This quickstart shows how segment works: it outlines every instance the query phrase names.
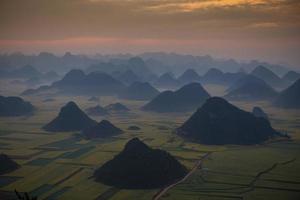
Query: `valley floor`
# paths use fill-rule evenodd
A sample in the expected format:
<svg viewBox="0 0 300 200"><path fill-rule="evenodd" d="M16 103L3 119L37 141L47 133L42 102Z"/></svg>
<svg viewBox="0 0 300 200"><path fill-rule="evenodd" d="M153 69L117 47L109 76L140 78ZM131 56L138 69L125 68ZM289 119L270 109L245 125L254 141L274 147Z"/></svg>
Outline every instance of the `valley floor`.
<svg viewBox="0 0 300 200"><path fill-rule="evenodd" d="M127 114L113 114L105 118L126 132L120 136L107 139L87 140L83 139L79 133L51 133L43 131L41 127L56 116L60 107L70 100L75 101L83 109L96 104L87 100L90 97L52 97L56 100L52 102L44 102L42 97L25 98L29 100L38 108L35 115L27 117L7 118L0 118L0 150L18 162L22 167L11 173L0 176L0 195L8 195L16 189L21 192L26 191L38 196L39 200L46 199L64 199L133 200L152 199L160 190L122 190L95 182L92 177L94 170L120 152L128 140L133 137L138 137L152 147L164 149L173 155L182 163L191 170L204 155L211 153L202 162L201 167L197 168L191 176L168 190L160 199L166 200L231 199L261 200L266 199L278 200L293 199L300 199L300 111L276 109L265 102L232 102L238 106L249 111L256 105L261 106L270 116L272 125L276 128L287 132L292 136L292 140L276 141L269 142L262 145L244 146L231 145L221 146L203 145L185 141L171 132L188 118L192 113L176 114L158 114L143 112L138 108L146 102L130 101L121 101L132 110ZM104 105L119 101L118 99L111 97L101 97L100 104ZM129 125L136 125L142 128L138 131L126 130ZM97 121L103 118L97 117Z"/></svg>

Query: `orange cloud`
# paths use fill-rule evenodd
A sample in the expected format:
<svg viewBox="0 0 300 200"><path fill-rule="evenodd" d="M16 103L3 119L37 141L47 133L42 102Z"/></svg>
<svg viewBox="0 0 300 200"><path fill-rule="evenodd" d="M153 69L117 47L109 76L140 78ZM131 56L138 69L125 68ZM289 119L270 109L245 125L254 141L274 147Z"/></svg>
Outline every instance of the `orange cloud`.
<svg viewBox="0 0 300 200"><path fill-rule="evenodd" d="M172 1L163 1L154 5L145 7L146 10L160 11L167 12L190 12L196 10L212 8L236 6L247 5L255 6L260 5L265 5L269 3L273 0L206 0L202 1L180 1L176 2Z"/></svg>

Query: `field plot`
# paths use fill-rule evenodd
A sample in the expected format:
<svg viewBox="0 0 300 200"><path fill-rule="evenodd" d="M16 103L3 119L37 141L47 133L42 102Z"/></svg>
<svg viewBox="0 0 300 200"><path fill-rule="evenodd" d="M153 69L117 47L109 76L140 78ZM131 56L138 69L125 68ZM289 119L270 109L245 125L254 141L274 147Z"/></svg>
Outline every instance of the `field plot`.
<svg viewBox="0 0 300 200"><path fill-rule="evenodd" d="M191 199L209 199L213 200L228 199L298 199L300 195L300 132L299 127L300 113L274 109L265 102L247 103L233 102L237 105L249 111L254 105L261 105L270 115L271 121L277 129L286 130L293 138L289 141L277 141L255 146L241 146L231 145L223 146L203 145L185 141L174 134L173 130L189 117L192 113L176 114L159 114L142 112L138 109L146 102L138 101L120 101L131 109L129 113L116 113L103 117L96 117L95 120L107 119L126 132L122 135L105 139L85 140L79 132L66 133L62 132L56 133L44 132L41 127L55 117L61 106L71 99L77 102L82 109L96 105L84 97L55 97L55 101L47 103L43 102L41 96L30 99L37 107L35 115L30 117L0 118L0 146L1 152L6 153L22 166L16 171L0 176L0 192L25 191L37 196L41 199L93 199L106 200L151 199L160 190L122 190L95 182L93 178L93 173L95 169L114 157L117 153L121 151L128 140L134 137L138 137L152 147L164 149L173 155L190 170L202 156L209 152L210 156L204 160L202 166L184 182L169 190L162 198L174 200ZM101 97L101 106L121 100L111 97ZM142 128L136 131L126 129L133 124Z"/></svg>

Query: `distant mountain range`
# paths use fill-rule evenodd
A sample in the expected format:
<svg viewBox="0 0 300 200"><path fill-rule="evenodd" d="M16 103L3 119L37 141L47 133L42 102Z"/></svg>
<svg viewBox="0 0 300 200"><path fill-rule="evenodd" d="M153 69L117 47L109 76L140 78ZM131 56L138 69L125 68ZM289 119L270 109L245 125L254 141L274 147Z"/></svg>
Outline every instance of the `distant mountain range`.
<svg viewBox="0 0 300 200"><path fill-rule="evenodd" d="M218 69L214 68L209 69L202 77L193 69L188 69L176 78L172 72L165 73L158 77L149 71L145 70L147 75L141 77L132 70L138 71L137 65L136 68L128 69L130 70L104 72L98 70L90 72L86 74L83 70L77 69L70 70L61 80L54 82L50 85L42 85L40 80L49 79L56 77L55 72L49 72L39 76L42 78L30 78L25 83L30 86L41 85L41 86L35 89L27 89L21 95L53 94L82 95L118 95L122 98L137 100L145 100L150 99L159 93L156 88L160 90L174 90L178 89L184 85L189 83L196 82L203 84L217 84L225 86L235 87L239 86L243 83L244 87L250 87L250 89L254 89L260 86L251 86L249 75L262 81L252 81L256 85L260 82L265 82L265 88L273 88L279 91L284 89L291 85L298 78L300 78L300 74L294 71L289 71L281 78L264 66L258 66L249 74L242 71L236 72L224 72ZM32 67L28 66L20 69L24 75L33 73L34 74L39 73ZM130 62L144 63L141 59L135 58ZM234 96L236 97L246 90L242 88ZM11 83L15 84L24 83L14 79ZM261 88L254 92L265 91ZM142 68L147 68L143 63ZM135 81L137 80L149 80L147 81ZM15 73L20 75L19 70ZM247 86L244 82L249 82Z"/></svg>
<svg viewBox="0 0 300 200"><path fill-rule="evenodd" d="M288 67L280 65L268 64L270 63L256 61L244 62L245 63L239 62L233 59L217 59L210 56L202 56L184 55L172 53L154 52L150 52L137 55L126 54L104 55L97 54L93 56L75 55L68 52L62 56L57 56L47 52L43 52L37 55L25 55L21 53L7 54L0 55L0 70L11 68L15 69L27 65L31 65L42 72L55 71L59 73L65 73L74 68L91 70L87 72L98 70L106 72L113 71L121 71L118 69L126 70L131 69L140 76L155 74L159 75L166 72L171 71L178 75L190 68L195 69L198 73L203 74L211 68L215 68L220 69L224 72L236 72L241 69L243 69L250 73L257 66L262 65L275 72L276 74L281 76L290 70ZM142 63L140 58L142 58Z"/></svg>
<svg viewBox="0 0 300 200"><path fill-rule="evenodd" d="M26 65L24 66L19 68L13 69L8 68L4 69L0 69L0 78L11 79L18 79L12 83L16 83L21 84L25 84L29 86L33 86L58 80L60 76L54 71L50 71L43 73L39 71L34 67L30 65ZM21 79L23 80L18 80Z"/></svg>
<svg viewBox="0 0 300 200"><path fill-rule="evenodd" d="M33 95L37 94L50 92L51 93L58 94L81 95L95 95L99 94L104 95L111 95L116 94L125 89L125 85L119 81L115 79L110 75L102 72L93 72L86 74L81 70L74 70L69 71L60 81L55 82L48 86L42 86L36 89L31 89L27 90L22 93L24 95Z"/></svg>

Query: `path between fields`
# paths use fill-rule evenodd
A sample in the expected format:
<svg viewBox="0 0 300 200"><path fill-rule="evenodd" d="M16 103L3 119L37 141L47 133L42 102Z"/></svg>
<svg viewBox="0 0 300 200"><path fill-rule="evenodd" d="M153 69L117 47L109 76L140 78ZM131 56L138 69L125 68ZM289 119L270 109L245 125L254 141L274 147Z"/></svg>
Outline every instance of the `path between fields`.
<svg viewBox="0 0 300 200"><path fill-rule="evenodd" d="M157 193L154 195L153 200L158 200L170 190L170 189L183 182L193 174L197 169L201 168L202 162L205 158L209 156L212 153L206 153L205 155L201 157L201 158L194 166L186 176L170 185L162 189Z"/></svg>

